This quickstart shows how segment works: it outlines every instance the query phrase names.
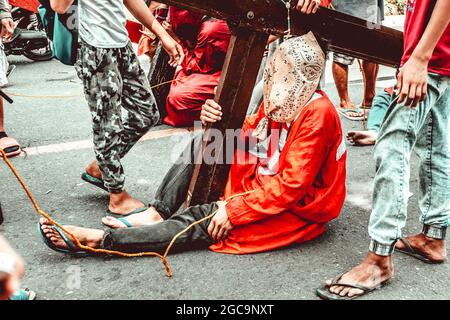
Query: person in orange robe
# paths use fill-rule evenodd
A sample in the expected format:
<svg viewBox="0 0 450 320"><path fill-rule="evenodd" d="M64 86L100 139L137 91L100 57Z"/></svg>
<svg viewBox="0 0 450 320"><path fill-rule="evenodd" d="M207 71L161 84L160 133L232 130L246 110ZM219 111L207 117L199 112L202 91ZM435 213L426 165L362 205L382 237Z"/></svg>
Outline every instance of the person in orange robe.
<svg viewBox="0 0 450 320"><path fill-rule="evenodd" d="M201 135L189 145L185 154L168 172L148 211L121 218L105 217L102 222L112 229L106 231L67 226L68 230L78 237L82 243L88 243L92 246L129 252L154 251L163 251L175 235L195 222L203 220L175 241L175 249L180 250L210 247L212 251L231 254L246 254L267 251L311 240L324 233L328 222L338 217L345 199L346 154L345 143L339 118L334 106L324 93L316 91L325 63L325 56L313 34L309 33L304 36L287 40L277 49L265 70L264 103L257 114L248 117L240 134L241 141L234 155L234 159L222 201L195 206L179 211L186 198L195 165L193 152L201 142ZM76 253L70 238L64 237L61 230L52 226L46 219L40 219L42 234L49 248ZM222 109L212 100L208 100L204 106L200 118L205 123L220 121ZM208 160L205 152L204 161Z"/></svg>

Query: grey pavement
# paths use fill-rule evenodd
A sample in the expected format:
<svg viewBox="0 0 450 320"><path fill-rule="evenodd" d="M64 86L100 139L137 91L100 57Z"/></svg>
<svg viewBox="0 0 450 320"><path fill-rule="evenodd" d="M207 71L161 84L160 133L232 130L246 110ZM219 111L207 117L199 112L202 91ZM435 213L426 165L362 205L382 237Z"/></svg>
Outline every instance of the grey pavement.
<svg viewBox="0 0 450 320"><path fill-rule="evenodd" d="M36 228L38 217L22 190L4 164L0 163L0 199L4 211L5 221L0 230L15 246L27 263L27 273L23 283L37 292L39 299L316 299L314 291L325 279L332 278L352 267L364 257L368 246L367 225L370 213L372 179L374 175L374 164L371 147L363 148L348 147L348 196L341 216L330 224L327 232L321 237L309 243L272 252L242 256L221 255L207 251L198 251L172 255L168 258L175 275L172 279L167 278L162 263L156 258L119 259L115 258L73 258L51 251L43 245ZM9 134L18 139L25 148L91 139L90 116L81 91L81 86L72 67L63 66L56 61L33 63L21 58L11 58L18 66L6 91L14 94L15 104L6 106L6 121ZM103 228L100 222L107 205L107 194L83 183L79 178L84 168L93 158L93 152L89 147L52 153L35 154L12 160L43 208L62 223ZM389 286L368 296L367 299L450 299L450 265L429 266L411 258L395 254L396 277ZM125 159L128 191L142 200L150 200L170 163L170 159L183 145L171 137L140 142ZM417 197L413 196L409 208L409 219L406 234L420 231ZM355 68L352 73L351 93L357 103L363 89ZM411 191L417 195L417 159L413 160ZM345 130L362 127L361 123L343 120ZM327 93L337 103L337 95L332 83L327 83ZM159 127L152 130L161 130L167 127Z"/></svg>

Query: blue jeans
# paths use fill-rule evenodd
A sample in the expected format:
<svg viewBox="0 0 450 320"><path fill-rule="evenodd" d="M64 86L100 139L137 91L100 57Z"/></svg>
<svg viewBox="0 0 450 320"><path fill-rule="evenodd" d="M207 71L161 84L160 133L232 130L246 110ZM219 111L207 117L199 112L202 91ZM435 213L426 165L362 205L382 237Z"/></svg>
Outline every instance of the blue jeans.
<svg viewBox="0 0 450 320"><path fill-rule="evenodd" d="M381 128L384 118L393 98L388 92L384 91L377 94L374 98L367 122L367 130L375 132L378 134Z"/></svg>
<svg viewBox="0 0 450 320"><path fill-rule="evenodd" d="M393 99L383 122L375 149L376 175L374 180L373 209L369 225L369 233L371 237L370 251L378 255L387 256L392 254L396 241L402 236L401 232L406 223L407 213L407 204L409 193L410 167L410 158L414 148L420 159L420 177L419 206L421 213L421 222L424 226L422 233L434 239L444 239L447 227L450 223L450 139L449 135L450 119L450 77L445 77L434 74L429 74L428 88L426 100L413 109L396 103L397 99Z"/></svg>

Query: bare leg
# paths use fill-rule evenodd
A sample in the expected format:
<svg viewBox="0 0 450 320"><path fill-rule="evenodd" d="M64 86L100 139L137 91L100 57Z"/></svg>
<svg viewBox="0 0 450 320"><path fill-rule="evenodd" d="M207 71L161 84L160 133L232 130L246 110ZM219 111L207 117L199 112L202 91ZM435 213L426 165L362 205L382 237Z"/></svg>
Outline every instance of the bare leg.
<svg viewBox="0 0 450 320"><path fill-rule="evenodd" d="M333 75L338 93L340 98L340 108L355 108L349 96L348 89L348 66L344 65L334 62L332 67Z"/></svg>
<svg viewBox="0 0 450 320"><path fill-rule="evenodd" d="M125 190L120 193L110 193L110 197L109 208L110 211L116 213L122 213L126 214L135 210L141 208L145 206L142 202L136 199L129 195ZM102 179L102 175L96 160L94 161L86 168L86 172L90 175L99 179Z"/></svg>
<svg viewBox="0 0 450 320"><path fill-rule="evenodd" d="M376 94L376 85L377 77L379 69L379 65L375 63L367 61L363 61L362 64L365 82L365 87L364 98L362 104L364 106L370 107L374 98Z"/></svg>

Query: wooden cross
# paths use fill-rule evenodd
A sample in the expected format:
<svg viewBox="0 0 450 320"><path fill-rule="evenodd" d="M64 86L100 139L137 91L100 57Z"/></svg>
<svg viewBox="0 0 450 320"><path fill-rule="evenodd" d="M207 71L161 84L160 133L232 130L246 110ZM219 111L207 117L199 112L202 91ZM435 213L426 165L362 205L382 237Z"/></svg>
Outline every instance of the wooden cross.
<svg viewBox="0 0 450 320"><path fill-rule="evenodd" d="M287 10L280 0L158 0L164 3L197 12L226 21L231 25L233 32L215 99L223 109L222 120L210 127L220 130L224 138L226 129L240 129L243 124L269 34L283 35L287 28ZM398 67L403 53L403 33L393 29L378 25L332 10L321 8L315 15L305 15L293 10L291 14L292 22L292 34L299 36L311 30L320 41L326 45L326 49L335 52L347 54L354 57L371 61L392 67ZM218 200L222 196L231 165L222 163L220 158L226 145L226 139L224 139L221 150L216 150L216 164L202 163L197 165L191 184L190 194L187 204L196 205ZM207 127L204 136L204 146L211 143ZM292 1L293 5L298 1Z"/></svg>

